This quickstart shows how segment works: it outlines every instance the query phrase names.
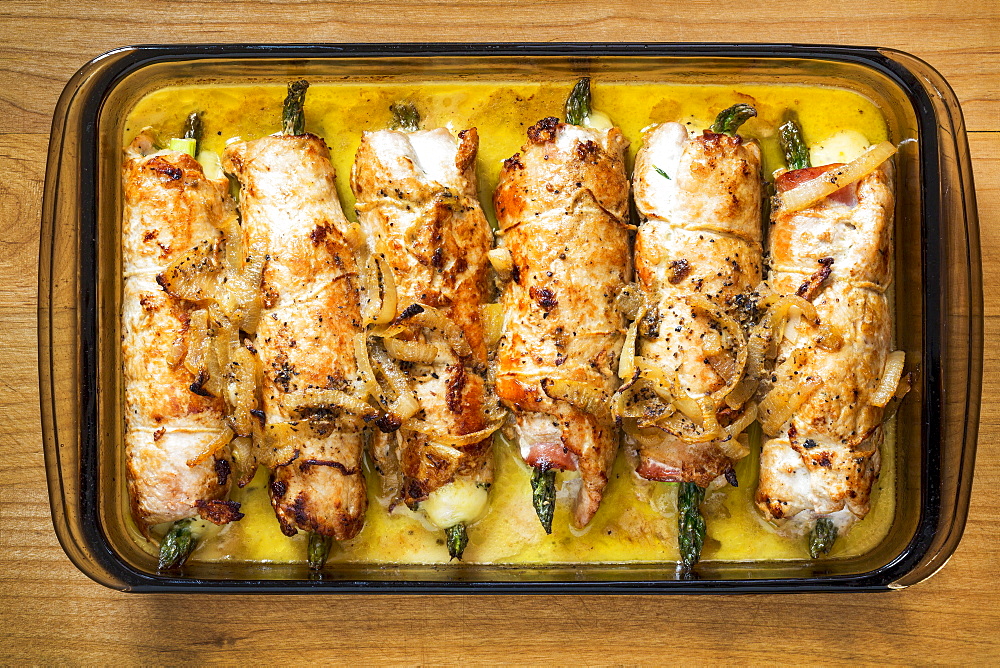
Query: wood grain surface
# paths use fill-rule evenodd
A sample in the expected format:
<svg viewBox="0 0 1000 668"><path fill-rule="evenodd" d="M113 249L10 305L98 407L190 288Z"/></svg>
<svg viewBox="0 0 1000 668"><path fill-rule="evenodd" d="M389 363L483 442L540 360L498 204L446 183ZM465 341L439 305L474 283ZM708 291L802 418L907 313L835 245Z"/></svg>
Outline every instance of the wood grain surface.
<svg viewBox="0 0 1000 668"><path fill-rule="evenodd" d="M1000 49L997 45L1000 9L996 3L961 0L892 3L808 0L729 4L692 0L676 7L664 2L586 3L578 0L543 3L425 0L397 3L264 1L136 2L7 0L0 5L0 386L0 664L268 663L463 664L523 663L544 664L775 663L997 663L1000 656L1000 544L993 506L1000 503L1000 394ZM64 85L80 65L107 50L129 43L204 42L476 41L487 38L498 41L747 41L872 44L908 51L931 63L950 81L962 103L969 129L981 220L986 301L986 349L983 411L972 505L964 539L949 564L929 581L900 592L881 594L683 597L342 597L125 595L94 584L68 561L54 536L48 507L38 412L36 321L38 229L48 137L53 108Z"/></svg>

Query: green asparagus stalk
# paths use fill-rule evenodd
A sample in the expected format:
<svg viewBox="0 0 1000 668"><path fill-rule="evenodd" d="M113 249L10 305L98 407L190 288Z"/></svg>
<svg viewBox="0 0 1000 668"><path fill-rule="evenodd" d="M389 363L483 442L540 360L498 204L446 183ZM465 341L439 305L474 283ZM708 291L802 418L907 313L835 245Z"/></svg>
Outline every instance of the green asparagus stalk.
<svg viewBox="0 0 1000 668"><path fill-rule="evenodd" d="M678 541L682 567L683 571L688 572L700 558L706 531L706 522L700 511L700 506L705 496L705 489L692 482L682 482L678 491Z"/></svg>
<svg viewBox="0 0 1000 668"><path fill-rule="evenodd" d="M390 109L392 116L392 120L389 127L394 130L401 130L407 132L414 132L419 130L420 118L419 112L414 104L410 102L398 102L390 105Z"/></svg>
<svg viewBox="0 0 1000 668"><path fill-rule="evenodd" d="M197 544L197 540L192 533L193 518L186 518L174 523L161 542L159 554L158 567L160 571L174 570L182 567Z"/></svg>
<svg viewBox="0 0 1000 668"><path fill-rule="evenodd" d="M332 538L315 532L309 533L309 539L307 551L307 560L310 569L316 571L321 570L327 561L332 545Z"/></svg>
<svg viewBox="0 0 1000 668"><path fill-rule="evenodd" d="M827 517L822 517L817 520L809 537L809 549L810 555L814 560L829 553L835 542L838 534L838 530L835 524Z"/></svg>
<svg viewBox="0 0 1000 668"><path fill-rule="evenodd" d="M185 129L182 138L173 138L169 140L168 149L185 153L195 158L197 154L197 146L201 136L201 122L199 112L192 112L187 118L185 122Z"/></svg>
<svg viewBox="0 0 1000 668"><path fill-rule="evenodd" d="M552 534L552 523L555 506L555 480L556 470L535 467L533 471L531 481L533 506L546 534Z"/></svg>
<svg viewBox="0 0 1000 668"><path fill-rule="evenodd" d="M202 124L200 112L193 112L188 115L185 124L185 130L183 136L186 139L192 139L197 142L201 140L202 132Z"/></svg>
<svg viewBox="0 0 1000 668"><path fill-rule="evenodd" d="M451 527L445 528L446 537L446 541L449 553L451 559L457 559L461 560L465 549L468 544L468 534L464 523L460 523Z"/></svg>
<svg viewBox="0 0 1000 668"><path fill-rule="evenodd" d="M740 126L750 118L757 116L757 112L754 107L743 103L739 103L726 109L719 113L715 121L710 128L710 131L719 134L725 134L730 136L734 136Z"/></svg>
<svg viewBox="0 0 1000 668"><path fill-rule="evenodd" d="M590 79L587 77L582 77L577 83L572 90L566 101L565 108L566 123L574 125L582 125L591 113L591 99Z"/></svg>
<svg viewBox="0 0 1000 668"><path fill-rule="evenodd" d="M310 83L304 80L288 83L287 95L283 103L282 122L283 126L282 134L289 135L299 135L304 134L305 123L304 108L305 95Z"/></svg>
<svg viewBox="0 0 1000 668"><path fill-rule="evenodd" d="M791 118L779 127L779 138L788 168L792 170L804 169L811 166L809 151L802 138L801 130L796 120Z"/></svg>

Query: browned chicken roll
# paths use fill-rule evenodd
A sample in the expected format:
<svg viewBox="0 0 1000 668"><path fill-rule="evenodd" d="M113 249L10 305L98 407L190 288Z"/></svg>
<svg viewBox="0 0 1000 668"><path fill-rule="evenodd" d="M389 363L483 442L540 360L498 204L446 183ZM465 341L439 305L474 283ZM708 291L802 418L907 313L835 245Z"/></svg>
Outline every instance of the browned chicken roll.
<svg viewBox="0 0 1000 668"><path fill-rule="evenodd" d="M342 540L355 536L362 527L367 503L362 464L364 422L353 398L361 394L353 348L353 337L361 331L355 250L347 237L349 225L340 207L328 148L322 138L302 132L301 125L296 131L229 145L223 155L223 168L237 178L241 186L240 207L246 247L265 254L261 285L264 299L254 342L263 368L261 429L255 440L262 463L273 468L269 494L283 532L290 536L301 530Z"/></svg>
<svg viewBox="0 0 1000 668"><path fill-rule="evenodd" d="M217 247L224 242L220 227L230 208L226 178L208 179L199 163L187 153L171 150L157 150L152 132L146 129L125 150L123 238L124 288L122 322L122 350L124 362L127 479L134 517L140 530L147 536L152 525L198 516L218 524L241 518L238 504L225 500L231 481L229 442L233 435L225 421L225 402L199 389L198 368L191 365L188 350L192 343L193 323L204 322L207 314L197 303L173 296L161 287L161 274L197 247Z"/></svg>
<svg viewBox="0 0 1000 668"><path fill-rule="evenodd" d="M412 508L419 504L433 524L449 532L449 549L453 557L460 557L464 537L464 527L483 516L493 473L491 451L492 433L500 424L496 402L487 388L487 349L481 312L490 295L487 254L492 244L492 233L477 199L476 168L478 137L475 128L459 132L457 139L445 128L417 132L415 109L405 104L411 115L410 130L365 132L350 176L360 223L367 238L372 276L382 267L395 295L395 305L384 302L371 315L376 346L375 367L393 366L403 373L417 403L402 415L402 425L396 434L376 433L371 446L391 504L400 499Z"/></svg>
<svg viewBox="0 0 1000 668"><path fill-rule="evenodd" d="M771 268L768 278L772 292L791 305L776 334L776 356L760 407L761 421L767 440L762 449L757 504L764 516L795 535L813 529L813 556L828 550L834 538L869 513L871 487L879 474L884 406L897 390L902 369L902 352L890 354L893 323L887 293L892 277L894 195L892 162L884 162L872 172L805 207L793 204L793 196L823 180L835 183L839 175L852 170L838 164L789 171L777 177L769 244ZM882 161L895 149L889 144Z"/></svg>
<svg viewBox="0 0 1000 668"><path fill-rule="evenodd" d="M738 436L755 418L755 405L748 401L754 389L746 373L747 344L740 305L762 279L761 152L756 142L710 130L692 137L680 123L664 123L645 130L633 177L636 206L641 218L635 245L636 274L643 303L637 322L637 357L622 374L629 380L617 409L635 450L638 475L649 480L696 483L701 488L732 469L734 463L749 452Z"/></svg>
<svg viewBox="0 0 1000 668"><path fill-rule="evenodd" d="M551 508L546 519L538 497L552 494L539 492L540 475L546 472L550 489L554 470L578 471L582 482L572 513L573 522L578 528L588 524L598 509L617 450L618 436L608 405L618 383L616 372L626 324L614 301L623 285L631 280L629 188L624 159L628 141L617 127L599 130L545 118L528 130L528 143L504 163L493 199L504 246L510 252L510 279L503 287L504 330L496 362L496 393L514 413L516 434L524 460L535 469L536 509L547 531L551 530Z"/></svg>

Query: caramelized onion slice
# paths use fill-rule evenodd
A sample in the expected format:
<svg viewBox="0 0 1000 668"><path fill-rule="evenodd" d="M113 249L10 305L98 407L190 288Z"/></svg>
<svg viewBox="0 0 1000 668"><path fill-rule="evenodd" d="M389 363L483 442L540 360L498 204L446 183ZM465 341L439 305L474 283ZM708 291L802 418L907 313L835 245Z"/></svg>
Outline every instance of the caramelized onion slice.
<svg viewBox="0 0 1000 668"><path fill-rule="evenodd" d="M840 189L863 178L874 171L884 162L896 153L896 148L891 142L885 141L870 147L860 156L851 162L821 175L779 195L781 214L793 213L809 207Z"/></svg>
<svg viewBox="0 0 1000 668"><path fill-rule="evenodd" d="M287 398L296 411L306 411L334 407L342 409L349 413L369 419L375 419L378 415L378 410L361 399L339 390L333 389L308 388Z"/></svg>
<svg viewBox="0 0 1000 668"><path fill-rule="evenodd" d="M187 467L194 467L199 465L228 445L234 436L233 430L226 426L212 441L208 442L204 450L197 456L186 461Z"/></svg>
<svg viewBox="0 0 1000 668"><path fill-rule="evenodd" d="M238 487L243 488L253 479L256 468L256 459L253 453L253 442L251 437L235 437L230 444L231 457L233 465L233 474L236 479Z"/></svg>
<svg viewBox="0 0 1000 668"><path fill-rule="evenodd" d="M257 460L269 469L287 465L294 461L299 455L299 449L296 444L299 439L298 432L306 428L306 427L297 423L277 422L268 424L262 428L258 425L255 426L253 441L257 452Z"/></svg>
<svg viewBox="0 0 1000 668"><path fill-rule="evenodd" d="M396 366L394 361L382 350L376 347L371 350L371 362L386 379L395 396L388 409L396 416L404 421L410 418L420 410L420 405L411 389L406 375Z"/></svg>
<svg viewBox="0 0 1000 668"><path fill-rule="evenodd" d="M427 365L433 364L437 358L438 354L438 348L434 344L424 343L417 341L404 341L393 338L384 338L383 345L387 353L394 359L404 361Z"/></svg>
<svg viewBox="0 0 1000 668"><path fill-rule="evenodd" d="M204 241L192 248L182 257L176 261L156 277L157 282L167 293L176 298L198 302L215 298L222 268L222 255L220 239Z"/></svg>
<svg viewBox="0 0 1000 668"><path fill-rule="evenodd" d="M227 393L227 402L234 430L239 436L248 436L252 434L253 424L255 419L251 412L256 406L256 390L257 362L256 358L249 350L241 346L232 353L230 361L230 380Z"/></svg>
<svg viewBox="0 0 1000 668"><path fill-rule="evenodd" d="M746 406L741 416L735 421L724 428L726 433L734 439L753 423L757 418L757 406L752 403Z"/></svg>
<svg viewBox="0 0 1000 668"><path fill-rule="evenodd" d="M640 310L636 318L628 328L621 355L619 361L618 374L620 379L625 380L630 378L634 375L636 367L636 342L639 323L644 315Z"/></svg>
<svg viewBox="0 0 1000 668"><path fill-rule="evenodd" d="M872 405L879 407L884 407L895 394L900 383L905 362L905 351L898 350L889 354L886 360L884 369L879 384L870 401Z"/></svg>
<svg viewBox="0 0 1000 668"><path fill-rule="evenodd" d="M820 378L814 376L805 379L800 383L786 383L774 386L760 402L758 409L758 413L764 433L774 437L793 415L796 411L823 382Z"/></svg>
<svg viewBox="0 0 1000 668"><path fill-rule="evenodd" d="M610 398L607 393L587 383L556 378L558 379L548 379L542 383L543 390L550 398L564 401L585 412L601 418L610 418Z"/></svg>
<svg viewBox="0 0 1000 668"><path fill-rule="evenodd" d="M479 443L489 437L502 426L503 420L494 421L485 428L468 434L456 434L444 433L438 430L434 426L423 420L413 418L406 421L402 428L418 432L425 435L434 443L445 446L458 447Z"/></svg>
<svg viewBox="0 0 1000 668"><path fill-rule="evenodd" d="M442 332L455 354L461 357L471 355L472 351L464 336L464 332L456 323L437 308L421 305L423 311L411 317L411 322L425 328Z"/></svg>

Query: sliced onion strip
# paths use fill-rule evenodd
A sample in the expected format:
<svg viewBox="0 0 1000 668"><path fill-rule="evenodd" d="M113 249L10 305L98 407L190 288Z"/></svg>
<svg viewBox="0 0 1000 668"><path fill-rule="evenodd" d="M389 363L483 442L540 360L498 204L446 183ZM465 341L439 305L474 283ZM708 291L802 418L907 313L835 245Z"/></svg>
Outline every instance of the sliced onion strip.
<svg viewBox="0 0 1000 668"><path fill-rule="evenodd" d="M483 429L467 434L456 434L442 433L426 421L413 418L404 423L403 428L418 432L428 436L429 440L439 445L460 447L481 442L490 436L502 426L503 420L495 421Z"/></svg>
<svg viewBox="0 0 1000 668"><path fill-rule="evenodd" d="M417 341L404 341L393 338L385 338L382 343L387 353L394 359L404 361L427 365L433 364L437 358L438 354L438 348L434 344L424 343Z"/></svg>
<svg viewBox="0 0 1000 668"><path fill-rule="evenodd" d="M821 378L811 377L798 384L787 383L773 387L761 401L758 407L758 414L763 432L771 436L776 435L782 427L792 417L794 413L822 383Z"/></svg>
<svg viewBox="0 0 1000 668"><path fill-rule="evenodd" d="M621 355L619 360L618 375L620 379L625 380L631 378L634 374L636 366L636 342L639 324L644 314L639 313L636 318L628 328Z"/></svg>
<svg viewBox="0 0 1000 668"><path fill-rule="evenodd" d="M543 389L548 396L554 399L564 401L585 412L600 417L606 417L610 416L609 396L601 390L587 383L563 379L552 379L543 384Z"/></svg>
<svg viewBox="0 0 1000 668"><path fill-rule="evenodd" d="M896 153L896 147L890 142L884 141L870 147L859 157L847 164L827 172L780 195L780 214L792 213L809 207L840 189L863 178L874 171L884 162Z"/></svg>
<svg viewBox="0 0 1000 668"><path fill-rule="evenodd" d="M297 395L288 398L296 410L311 410L326 408L332 406L342 409L354 415L370 418L376 417L379 413L373 406L358 398L342 391L334 389L308 388Z"/></svg>
<svg viewBox="0 0 1000 668"><path fill-rule="evenodd" d="M872 405L879 407L884 407L895 394L899 385L903 370L905 361L905 351L898 350L889 354L886 360L884 369L879 384L870 401Z"/></svg>
<svg viewBox="0 0 1000 668"><path fill-rule="evenodd" d="M227 426L223 431L218 434L216 438L209 442L206 446L205 450L195 457L186 461L187 467L194 467L199 465L218 452L227 445L233 438L235 432Z"/></svg>

